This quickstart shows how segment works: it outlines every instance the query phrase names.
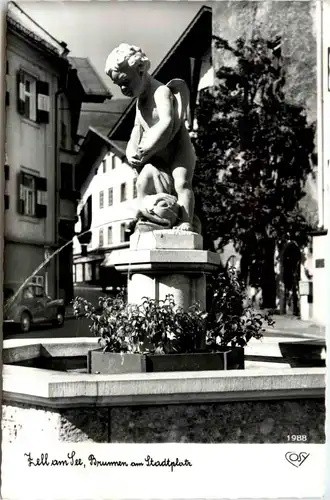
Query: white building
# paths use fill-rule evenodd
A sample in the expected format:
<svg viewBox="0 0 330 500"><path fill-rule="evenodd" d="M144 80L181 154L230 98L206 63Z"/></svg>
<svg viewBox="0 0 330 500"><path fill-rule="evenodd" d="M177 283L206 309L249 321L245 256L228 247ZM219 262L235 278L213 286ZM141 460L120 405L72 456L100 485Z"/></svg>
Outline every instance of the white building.
<svg viewBox="0 0 330 500"><path fill-rule="evenodd" d="M133 169L125 162L125 152L117 145L108 139L109 151L102 160L101 164L92 171L82 189L83 195L78 208L78 214L87 201L91 196L92 210L91 241L87 246L87 256L81 256L81 245L76 237L74 244L74 274L76 283L87 282L98 282L100 278L99 267L103 259L103 254L115 248L126 247L127 243L126 223L134 216L134 201L136 197L136 176ZM79 231L79 222L76 227Z"/></svg>

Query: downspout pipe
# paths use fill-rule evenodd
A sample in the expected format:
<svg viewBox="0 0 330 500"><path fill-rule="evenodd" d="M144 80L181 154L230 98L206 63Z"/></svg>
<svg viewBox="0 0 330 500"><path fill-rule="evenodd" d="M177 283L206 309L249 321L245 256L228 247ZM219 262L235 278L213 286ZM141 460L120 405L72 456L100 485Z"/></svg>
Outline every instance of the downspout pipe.
<svg viewBox="0 0 330 500"><path fill-rule="evenodd" d="M59 88L55 93L55 108L54 119L55 123L54 136L54 163L55 167L54 182L54 226L54 238L56 249L58 248L59 242L59 220L60 216L59 195L58 177L59 167L59 136L58 132L59 126L58 119L59 97L65 93L68 87L68 81L69 67L67 70L65 81L65 85ZM57 254L55 263L56 269L56 296L59 297L59 258Z"/></svg>

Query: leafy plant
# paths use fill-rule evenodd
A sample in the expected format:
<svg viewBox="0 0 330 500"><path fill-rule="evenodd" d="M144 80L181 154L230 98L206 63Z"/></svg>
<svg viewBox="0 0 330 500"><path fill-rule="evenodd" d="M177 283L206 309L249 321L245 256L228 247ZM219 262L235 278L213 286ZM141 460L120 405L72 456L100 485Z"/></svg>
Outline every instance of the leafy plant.
<svg viewBox="0 0 330 500"><path fill-rule="evenodd" d="M91 322L90 329L99 339L99 344L105 351L121 353L129 352L133 353L146 352L159 354L196 352L202 347L211 351L220 350L223 346L244 347L251 338L262 338L265 321L269 326L274 323L268 314L260 314L249 304L243 284L239 281L233 268L228 268L220 271L213 279L211 286L211 303L208 312L202 310L198 303L194 304L186 311L176 305L172 295L167 295L165 299L159 301L146 297L141 305L128 305L122 295L112 298L102 298L98 301L102 312L97 312L94 306L83 298L77 297L74 302L74 312L77 317L83 313Z"/></svg>
<svg viewBox="0 0 330 500"><path fill-rule="evenodd" d="M154 299L144 298L142 305L127 305L122 295L114 298L100 299L101 313L97 313L95 307L84 299L77 296L74 302L74 312L77 317L83 312L86 317L91 320L90 330L96 335L100 337L99 342L104 351L115 352L148 352L160 354L174 352L193 352L196 348L204 330L205 314L197 303L186 311L176 305L172 295L166 296L165 300L158 301Z"/></svg>
<svg viewBox="0 0 330 500"><path fill-rule="evenodd" d="M274 321L269 313L261 314L252 306L251 301L247 298L246 288L242 282L238 278L236 269L233 267L229 267L220 271L213 279L210 286L212 287L211 302L206 323L206 345L213 350L220 346L244 347L252 338L261 339L265 330L263 325L274 326Z"/></svg>

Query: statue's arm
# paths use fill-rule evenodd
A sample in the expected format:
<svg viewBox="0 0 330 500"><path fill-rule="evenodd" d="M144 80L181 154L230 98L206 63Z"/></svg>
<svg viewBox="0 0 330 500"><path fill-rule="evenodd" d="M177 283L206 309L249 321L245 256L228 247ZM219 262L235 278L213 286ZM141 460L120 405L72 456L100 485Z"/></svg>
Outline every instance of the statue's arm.
<svg viewBox="0 0 330 500"><path fill-rule="evenodd" d="M149 129L146 132L138 148L139 152L143 155L144 158L149 158L159 151L165 148L172 138L172 133L174 126L174 97L170 89L165 86L161 86L155 91L154 98L159 118L159 121Z"/></svg>
<svg viewBox="0 0 330 500"><path fill-rule="evenodd" d="M129 141L126 148L126 156L130 164L130 160L135 156L139 154L138 151L138 147L141 137L141 125L139 119L138 110L136 110L136 114L134 126L131 133Z"/></svg>

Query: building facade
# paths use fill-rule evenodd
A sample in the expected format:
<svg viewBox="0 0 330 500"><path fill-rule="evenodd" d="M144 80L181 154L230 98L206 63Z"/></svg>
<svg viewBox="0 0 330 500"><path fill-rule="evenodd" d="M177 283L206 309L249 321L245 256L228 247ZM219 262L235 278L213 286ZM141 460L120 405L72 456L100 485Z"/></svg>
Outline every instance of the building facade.
<svg viewBox="0 0 330 500"><path fill-rule="evenodd" d="M47 33L43 38L31 25L31 17L26 27L24 11L9 11L7 18L6 105L5 223L4 276L4 286L16 289L57 249L73 237L76 218L76 209L79 196L75 188L75 165L76 151L75 136L82 102L87 99L83 80L68 58L68 51L65 44L58 42ZM72 297L72 245L67 245L66 249L42 268L32 279L45 286L46 292L51 295L59 295L68 300ZM110 96L104 86L95 92L93 97L101 101Z"/></svg>

